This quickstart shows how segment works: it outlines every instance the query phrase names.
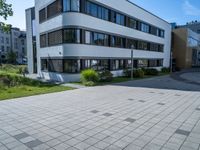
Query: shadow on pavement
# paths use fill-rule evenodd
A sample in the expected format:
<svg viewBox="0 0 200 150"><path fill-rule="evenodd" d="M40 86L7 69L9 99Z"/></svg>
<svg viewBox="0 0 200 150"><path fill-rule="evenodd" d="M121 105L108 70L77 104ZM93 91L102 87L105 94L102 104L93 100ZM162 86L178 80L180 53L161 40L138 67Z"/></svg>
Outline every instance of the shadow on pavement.
<svg viewBox="0 0 200 150"><path fill-rule="evenodd" d="M170 76L163 76L161 77L150 78L148 79L138 80L126 82L114 84L114 85L119 86L137 87L148 88L164 89L168 90L172 90L189 91L200 91L200 85L199 85L188 83L185 82L172 79Z"/></svg>

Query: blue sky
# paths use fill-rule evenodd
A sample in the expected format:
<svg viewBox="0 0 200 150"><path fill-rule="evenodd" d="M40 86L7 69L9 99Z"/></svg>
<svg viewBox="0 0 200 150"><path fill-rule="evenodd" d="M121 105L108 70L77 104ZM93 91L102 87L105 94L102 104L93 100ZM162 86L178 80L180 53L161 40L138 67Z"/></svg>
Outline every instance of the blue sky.
<svg viewBox="0 0 200 150"><path fill-rule="evenodd" d="M200 22L200 0L131 0L131 1L158 16L164 19L169 22L176 22L179 24L184 24L187 22L194 20L199 20ZM34 4L34 0L7 0L8 3L12 3L13 4L14 16L9 18L6 23L9 23L16 27L18 27L22 29L26 29L25 20L25 9L26 9L33 6ZM2 18L0 18L1 20L2 22Z"/></svg>

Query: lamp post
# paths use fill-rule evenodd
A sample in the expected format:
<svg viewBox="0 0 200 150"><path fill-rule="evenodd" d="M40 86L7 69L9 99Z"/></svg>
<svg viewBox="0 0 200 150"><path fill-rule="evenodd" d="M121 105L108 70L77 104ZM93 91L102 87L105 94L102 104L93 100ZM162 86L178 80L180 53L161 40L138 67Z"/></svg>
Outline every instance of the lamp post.
<svg viewBox="0 0 200 150"><path fill-rule="evenodd" d="M171 50L170 57L170 72L172 75L173 69L173 52Z"/></svg>
<svg viewBox="0 0 200 150"><path fill-rule="evenodd" d="M135 45L131 45L131 80L133 80L133 60L134 62L133 57L133 51L135 47L133 46Z"/></svg>
<svg viewBox="0 0 200 150"><path fill-rule="evenodd" d="M2 64L2 55L1 54L2 50L0 50L0 67Z"/></svg>

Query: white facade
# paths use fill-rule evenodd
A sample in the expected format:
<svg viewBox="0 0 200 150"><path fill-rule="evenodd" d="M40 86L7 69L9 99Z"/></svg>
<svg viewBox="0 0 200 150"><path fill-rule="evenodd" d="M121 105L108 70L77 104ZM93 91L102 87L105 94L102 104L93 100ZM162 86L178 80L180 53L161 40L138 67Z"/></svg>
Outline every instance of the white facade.
<svg viewBox="0 0 200 150"><path fill-rule="evenodd" d="M37 54L35 42L35 38L36 34L35 29L35 8L33 7L34 8L30 8L26 10L26 26L27 30L26 34L27 38L27 51L28 67L28 71L31 75L32 74L37 72L37 67L36 69L37 64L35 63L38 63L34 61L36 61L36 57L35 55Z"/></svg>
<svg viewBox="0 0 200 150"><path fill-rule="evenodd" d="M79 79L79 74L69 74L45 72L41 71L41 58L48 57L57 57L55 58L64 57L75 57L82 58L80 57L103 58L119 58L130 59L131 55L131 49L99 46L84 44L60 44L60 45L42 48L40 46L40 34L59 28L67 27L72 26L95 30L104 32L110 34L118 35L127 37L139 39L150 42L157 43L164 45L164 52L157 52L134 49L134 59L163 59L163 67L169 67L170 63L171 39L171 25L165 21L161 19L139 7L131 3L126 0L93 0L92 2L96 3L120 12L127 15L143 21L149 24L157 27L164 30L165 34L164 38L159 37L148 33L143 32L107 21L82 13L78 12L68 12L62 13L42 23L39 23L39 11L48 5L55 1L53 0L35 0L36 26L36 30L37 50L37 61L38 75L45 78L54 80L63 81L70 81ZM121 71L113 71L114 74L119 75ZM32 64L30 62L29 66L30 68Z"/></svg>

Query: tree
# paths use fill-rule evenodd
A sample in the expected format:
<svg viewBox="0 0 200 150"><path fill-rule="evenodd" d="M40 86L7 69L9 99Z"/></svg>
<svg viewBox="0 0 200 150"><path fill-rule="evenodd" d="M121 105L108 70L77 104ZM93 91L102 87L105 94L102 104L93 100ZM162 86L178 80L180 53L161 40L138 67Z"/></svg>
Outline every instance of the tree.
<svg viewBox="0 0 200 150"><path fill-rule="evenodd" d="M16 62L17 56L15 52L11 51L7 53L7 59L8 63L15 64L16 64Z"/></svg>
<svg viewBox="0 0 200 150"><path fill-rule="evenodd" d="M7 5L6 0L0 0L0 18L3 18L4 20L8 20L7 19L9 16L13 16L12 5L13 4L8 4ZM8 32L10 29L11 25L6 24L2 22L0 22L0 26L3 30Z"/></svg>

